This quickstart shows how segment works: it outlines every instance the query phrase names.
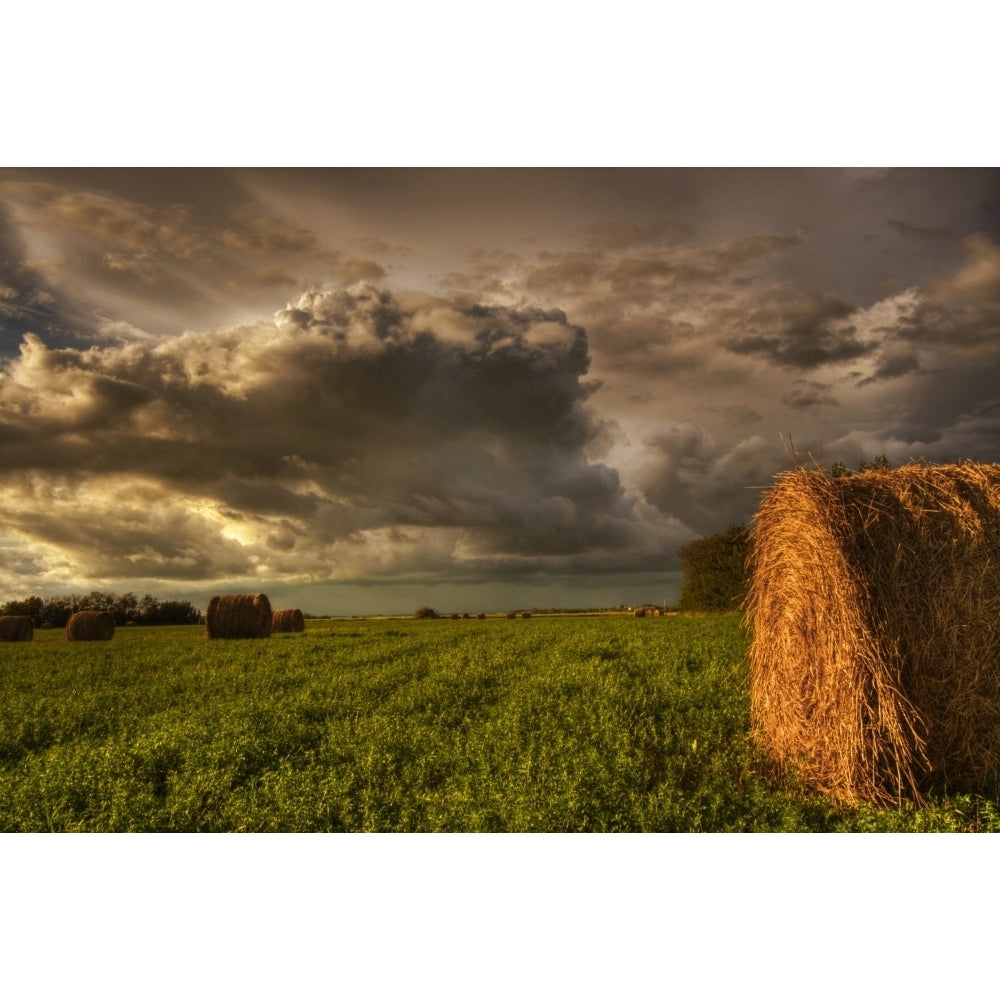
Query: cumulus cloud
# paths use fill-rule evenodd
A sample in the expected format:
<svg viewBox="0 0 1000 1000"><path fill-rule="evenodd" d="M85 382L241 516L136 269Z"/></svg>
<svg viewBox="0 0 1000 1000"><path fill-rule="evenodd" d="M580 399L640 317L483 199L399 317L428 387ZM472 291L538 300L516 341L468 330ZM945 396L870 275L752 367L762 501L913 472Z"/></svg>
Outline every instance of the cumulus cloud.
<svg viewBox="0 0 1000 1000"><path fill-rule="evenodd" d="M596 386L586 380L589 363L586 333L556 311L461 306L428 296L397 297L363 284L341 291L304 294L267 323L89 348L52 348L30 334L0 375L0 485L9 530L48 566L64 561L102 576L137 575L147 578L297 575L308 577L407 572L542 571L650 565L672 550L680 529L663 518L660 533L640 523L636 502L612 467L588 461L583 449L600 428L587 403Z"/></svg>
<svg viewBox="0 0 1000 1000"><path fill-rule="evenodd" d="M669 512L698 534L716 532L728 524L747 520L759 501L759 492L751 488L767 485L776 470L774 444L757 435L733 441L718 438L701 425L689 421L676 424L650 434L645 442L646 460L638 475L645 499L665 513Z"/></svg>
<svg viewBox="0 0 1000 1000"><path fill-rule="evenodd" d="M829 296L817 295L795 295L781 291L762 302L746 316L740 333L726 341L726 347L734 353L759 357L776 364L793 369L810 370L830 364L856 360L872 353L874 346L858 337L856 327L842 323L855 310L851 304Z"/></svg>

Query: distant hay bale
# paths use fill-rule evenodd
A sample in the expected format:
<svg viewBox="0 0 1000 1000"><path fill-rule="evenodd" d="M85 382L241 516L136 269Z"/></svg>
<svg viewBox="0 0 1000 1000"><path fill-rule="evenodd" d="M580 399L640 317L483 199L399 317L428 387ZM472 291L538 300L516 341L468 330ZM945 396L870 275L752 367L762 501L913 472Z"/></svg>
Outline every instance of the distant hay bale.
<svg viewBox="0 0 1000 1000"><path fill-rule="evenodd" d="M270 636L272 628L272 611L268 597L264 594L241 594L237 595L216 595L210 599L206 612L206 636L211 639L265 638Z"/></svg>
<svg viewBox="0 0 1000 1000"><path fill-rule="evenodd" d="M646 610L643 608L635 608L633 614L635 618L644 618L646 615Z"/></svg>
<svg viewBox="0 0 1000 1000"><path fill-rule="evenodd" d="M780 475L754 518L751 581L745 608L752 635L750 648L751 710L756 738L783 766L791 766L809 785L843 802L891 803L908 794L918 803L930 788L975 792L995 789L1000 769L1000 465L913 465L834 478L802 469Z"/></svg>
<svg viewBox="0 0 1000 1000"><path fill-rule="evenodd" d="M0 642L27 642L33 640L34 628L33 621L30 616L12 615L0 616Z"/></svg>
<svg viewBox="0 0 1000 1000"><path fill-rule="evenodd" d="M280 633L301 632L305 631L305 623L303 614L300 609L281 609L273 611L271 626L272 633Z"/></svg>
<svg viewBox="0 0 1000 1000"><path fill-rule="evenodd" d="M506 613L506 618L512 620L517 618L517 616L516 612L511 611Z"/></svg>
<svg viewBox="0 0 1000 1000"><path fill-rule="evenodd" d="M527 611L523 611L521 614L521 618L524 619L530 619L531 617L531 612Z"/></svg>
<svg viewBox="0 0 1000 1000"><path fill-rule="evenodd" d="M113 616L109 612L93 610L82 610L71 615L66 625L66 636L69 641L107 641L113 639L115 628Z"/></svg>
<svg viewBox="0 0 1000 1000"><path fill-rule="evenodd" d="M486 617L486 613L484 612L479 612L476 616L478 620L484 620Z"/></svg>

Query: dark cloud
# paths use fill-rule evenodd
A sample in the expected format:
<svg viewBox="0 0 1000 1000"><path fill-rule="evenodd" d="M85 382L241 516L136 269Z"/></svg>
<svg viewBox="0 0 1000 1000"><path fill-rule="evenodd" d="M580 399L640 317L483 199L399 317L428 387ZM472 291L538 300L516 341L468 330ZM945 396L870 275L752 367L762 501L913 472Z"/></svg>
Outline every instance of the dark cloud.
<svg viewBox="0 0 1000 1000"><path fill-rule="evenodd" d="M782 397L782 404L792 409L808 409L816 407L836 406L840 405L832 395L830 386L826 384L808 381L803 383Z"/></svg>
<svg viewBox="0 0 1000 1000"><path fill-rule="evenodd" d="M674 516L697 533L712 533L730 524L746 520L759 502L759 493L752 488L766 486L781 464L777 442L769 444L759 436L750 437L733 444L717 439L704 428L692 423L684 423L650 436L645 442L648 457L639 477L645 499L663 512Z"/></svg>
<svg viewBox="0 0 1000 1000"><path fill-rule="evenodd" d="M872 374L859 380L857 385L865 386L898 378L921 370L919 357L911 351L903 349L897 349L884 352Z"/></svg>
<svg viewBox="0 0 1000 1000"><path fill-rule="evenodd" d="M913 225L899 220L891 219L888 224L901 235L907 238L924 238L950 240L955 239L955 234L945 229Z"/></svg>
<svg viewBox="0 0 1000 1000"><path fill-rule="evenodd" d="M875 346L858 338L856 328L842 322L854 312L854 306L835 298L823 296L794 296L782 294L763 303L749 313L741 324L743 332L725 341L726 348L736 354L757 357L791 369L810 370L829 364L850 361L870 355L875 350Z"/></svg>
<svg viewBox="0 0 1000 1000"><path fill-rule="evenodd" d="M149 573L253 573L263 566L311 572L358 536L376 540L354 558L392 569L404 555L375 555L396 530L417 529L415 545L440 560L482 567L492 562L540 569L553 559L559 564L646 563L656 552L615 469L587 461L582 450L599 429L586 404L595 387L584 379L590 363L585 333L558 311L463 308L422 295L400 300L364 284L348 291L306 294L267 324L119 346L50 349L39 338L29 337L0 380L0 461L6 480L54 482L75 501L53 507L38 503L8 519L18 535L79 556L115 537L114 556L87 559L110 574L132 561ZM128 480L153 499L137 510L117 484ZM87 521L107 518L109 526L87 541ZM166 511L151 527L144 529L142 509ZM199 549L202 535L216 539Z"/></svg>

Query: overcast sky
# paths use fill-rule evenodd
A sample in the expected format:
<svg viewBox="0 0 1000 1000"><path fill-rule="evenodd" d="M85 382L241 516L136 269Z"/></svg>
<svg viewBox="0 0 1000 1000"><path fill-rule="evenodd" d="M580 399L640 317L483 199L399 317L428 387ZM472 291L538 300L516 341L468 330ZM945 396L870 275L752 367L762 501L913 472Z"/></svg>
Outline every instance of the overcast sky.
<svg viewBox="0 0 1000 1000"><path fill-rule="evenodd" d="M677 598L678 546L751 517L764 486L789 463L780 435L825 464L869 458L1000 461L1000 170L748 169L0 170L0 599L106 589L182 597L202 606L212 593L264 590L276 606L298 606L310 613L408 612L426 602L442 611L620 604Z"/></svg>

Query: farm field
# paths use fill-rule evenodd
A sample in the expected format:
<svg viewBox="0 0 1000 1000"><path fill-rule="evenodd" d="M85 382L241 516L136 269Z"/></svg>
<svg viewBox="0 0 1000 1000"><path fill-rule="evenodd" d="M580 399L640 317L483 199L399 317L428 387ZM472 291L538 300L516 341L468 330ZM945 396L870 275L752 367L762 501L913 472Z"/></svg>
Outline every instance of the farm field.
<svg viewBox="0 0 1000 1000"><path fill-rule="evenodd" d="M736 614L637 619L612 616L469 620L310 620L305 633L275 635L265 640L206 640L202 626L118 628L113 641L67 643L62 631L37 631L31 643L0 643L0 831L490 831L495 832L952 831L1000 829L1000 811L992 800L969 796L937 799L925 808L848 809L779 779L749 740L744 631Z"/></svg>

